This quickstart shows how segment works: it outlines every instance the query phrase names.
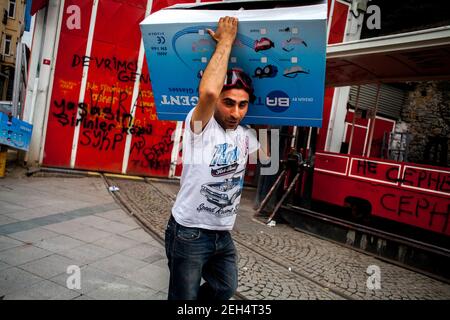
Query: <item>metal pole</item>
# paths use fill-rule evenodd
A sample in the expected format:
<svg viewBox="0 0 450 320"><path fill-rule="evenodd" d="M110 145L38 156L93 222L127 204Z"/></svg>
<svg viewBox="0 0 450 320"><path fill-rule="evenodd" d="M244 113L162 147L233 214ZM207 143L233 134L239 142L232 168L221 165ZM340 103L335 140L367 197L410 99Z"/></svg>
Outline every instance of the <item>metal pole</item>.
<svg viewBox="0 0 450 320"><path fill-rule="evenodd" d="M18 117L18 105L20 93L21 74L22 74L21 70L22 66L22 57L23 49L21 40L19 40L17 44L16 53L15 69L14 76L13 90L12 105L12 113L13 117Z"/></svg>
<svg viewBox="0 0 450 320"><path fill-rule="evenodd" d="M376 115L378 107L380 89L381 85L380 83L377 83L377 87L376 100L374 110L373 117L371 117L371 121L373 119L370 124L370 128L368 144L368 148L366 153L366 157L370 157L371 147L372 143L373 135L376 119Z"/></svg>
<svg viewBox="0 0 450 320"><path fill-rule="evenodd" d="M281 206L284 201L290 193L298 180L302 171L301 171L299 172L298 172L289 186L287 191L284 194L280 200L277 204L274 210L267 220L267 223L269 223L273 218Z"/></svg>
<svg viewBox="0 0 450 320"><path fill-rule="evenodd" d="M297 142L298 130L297 126L294 126L293 129L291 144L291 148L296 148Z"/></svg>
<svg viewBox="0 0 450 320"><path fill-rule="evenodd" d="M264 207L265 207L273 193L274 193L281 180L282 180L286 173L286 170L283 170L273 185L257 210L254 215L254 217L258 216Z"/></svg>
<svg viewBox="0 0 450 320"><path fill-rule="evenodd" d="M350 154L351 150L352 143L353 139L354 131L356 116L357 111L358 107L360 92L360 85L358 85L356 101L355 106L354 115L352 120L352 124L350 137L347 154Z"/></svg>

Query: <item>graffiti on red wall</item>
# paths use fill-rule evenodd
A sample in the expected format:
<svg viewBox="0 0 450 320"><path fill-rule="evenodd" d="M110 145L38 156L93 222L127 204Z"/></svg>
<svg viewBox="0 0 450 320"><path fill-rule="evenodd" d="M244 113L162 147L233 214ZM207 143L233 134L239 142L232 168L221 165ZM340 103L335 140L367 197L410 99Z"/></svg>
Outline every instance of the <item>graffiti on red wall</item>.
<svg viewBox="0 0 450 320"><path fill-rule="evenodd" d="M93 92L98 86L88 85L88 90L91 101L78 103L71 101L66 101L65 99L53 101L53 115L62 126L81 126L80 144L84 146L91 146L100 150L114 150L117 144L125 139L128 134L139 136L152 134L152 124L148 123L140 124L127 109L123 103L129 99L129 93L126 91L121 91L115 92L113 87L109 95L105 95L105 88L100 89L98 93ZM132 107L144 110L147 108L143 102L143 95L141 91Z"/></svg>
<svg viewBox="0 0 450 320"><path fill-rule="evenodd" d="M450 172L439 170L415 167L404 166L403 172L400 171L401 166L398 164L365 160L357 160L356 165L352 165L351 172L355 177L359 176L374 181L385 182L397 185L399 183L400 188L390 189L399 191L382 194L378 200L380 204L386 211L394 213L399 217L405 215L422 221L426 221L428 228L433 229L437 228L444 233L448 232L450 212L450 203L449 199L450 191Z"/></svg>
<svg viewBox="0 0 450 320"><path fill-rule="evenodd" d="M71 4L79 6L82 17L79 29L67 28L67 23L62 23L57 55L47 128L43 162L48 166L67 167L114 172L121 172L125 168L130 174L167 176L170 162L172 142L167 143L166 130L176 127L174 122L157 121L155 112L153 96L147 64L145 56L141 69L139 62L141 39L139 23L144 19L147 5L147 0L139 0L132 3L120 1L99 1L97 15L100 19L90 20L94 2L88 1L71 0L64 2L64 13ZM94 31L92 38L87 37L92 27ZM123 163L127 158L129 163ZM69 18L65 14L63 19Z"/></svg>
<svg viewBox="0 0 450 320"><path fill-rule="evenodd" d="M174 128L167 128L165 133L162 137L160 141L153 144L148 144L145 138L142 137L135 139L131 146L130 154L134 153L138 158L141 154L144 158L131 160L134 166L139 166L145 168L150 168L156 170L169 171L171 163L170 159L167 159L166 155L171 153L171 151L173 144L173 134Z"/></svg>
<svg viewBox="0 0 450 320"><path fill-rule="evenodd" d="M150 83L150 77L148 73L147 74L143 73L141 74L137 72L137 60L129 61L125 60L121 60L115 57L97 57L74 54L73 57L71 67L74 68L80 67L79 68L87 67L91 65L99 70L110 72L115 72L118 80L121 82L130 82L134 83L137 78L141 82L146 83Z"/></svg>

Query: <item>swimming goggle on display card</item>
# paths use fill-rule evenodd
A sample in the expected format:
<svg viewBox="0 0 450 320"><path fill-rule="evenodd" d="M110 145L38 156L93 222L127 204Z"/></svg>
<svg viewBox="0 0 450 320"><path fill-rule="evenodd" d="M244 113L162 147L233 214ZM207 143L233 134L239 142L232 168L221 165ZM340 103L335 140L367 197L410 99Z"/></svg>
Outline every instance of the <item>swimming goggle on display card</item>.
<svg viewBox="0 0 450 320"><path fill-rule="evenodd" d="M240 69L235 68L228 70L225 79L224 84L224 88L226 88L235 87L238 81L240 82L245 89L249 94L250 98L250 102L254 101L255 97L253 96L254 91L251 78L242 70Z"/></svg>

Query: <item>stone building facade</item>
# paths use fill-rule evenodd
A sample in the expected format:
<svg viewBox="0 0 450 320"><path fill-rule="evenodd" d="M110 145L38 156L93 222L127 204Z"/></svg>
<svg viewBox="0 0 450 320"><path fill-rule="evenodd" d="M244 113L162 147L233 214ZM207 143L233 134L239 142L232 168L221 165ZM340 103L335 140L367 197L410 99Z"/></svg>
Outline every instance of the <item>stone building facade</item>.
<svg viewBox="0 0 450 320"><path fill-rule="evenodd" d="M408 147L408 161L410 162L427 164L450 167L450 81L428 81L428 82L413 83L413 90L409 92L408 97L402 112L402 119L407 125L410 136Z"/></svg>

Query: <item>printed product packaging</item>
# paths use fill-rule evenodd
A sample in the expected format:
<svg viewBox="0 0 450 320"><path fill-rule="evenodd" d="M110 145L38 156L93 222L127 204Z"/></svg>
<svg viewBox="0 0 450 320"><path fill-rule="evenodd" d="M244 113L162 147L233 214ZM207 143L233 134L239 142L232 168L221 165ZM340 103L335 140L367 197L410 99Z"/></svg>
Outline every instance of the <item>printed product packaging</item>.
<svg viewBox="0 0 450 320"><path fill-rule="evenodd" d="M229 68L238 68L244 70L252 79L255 91L256 100L250 105L243 123L254 124L311 126L320 127L322 122L326 50L326 22L327 8L326 1L317 1L312 4L301 6L292 1L287 8L285 1L224 2L198 5L176 5L150 15L140 24L151 80L158 120L184 120L187 114L198 102L198 87L203 72L215 48L215 43L207 32L207 28L215 30L220 16L236 16L239 20L238 34L231 53Z"/></svg>

